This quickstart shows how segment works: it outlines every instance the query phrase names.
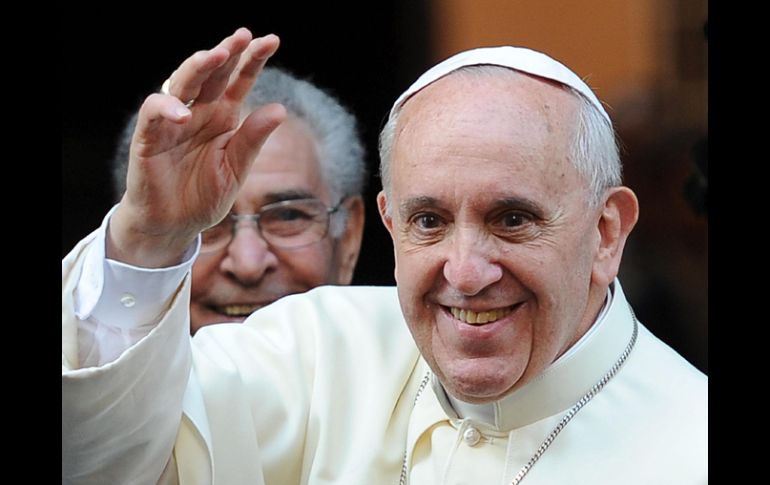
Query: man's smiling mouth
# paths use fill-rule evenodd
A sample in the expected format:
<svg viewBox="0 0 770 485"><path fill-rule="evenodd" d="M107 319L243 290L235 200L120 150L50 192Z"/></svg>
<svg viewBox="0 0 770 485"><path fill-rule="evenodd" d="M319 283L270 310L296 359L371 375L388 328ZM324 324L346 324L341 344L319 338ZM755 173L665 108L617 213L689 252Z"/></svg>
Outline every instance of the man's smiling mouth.
<svg viewBox="0 0 770 485"><path fill-rule="evenodd" d="M243 317L249 315L263 306L259 304L230 304L232 305L216 306L211 307L218 313L226 315L229 317Z"/></svg>
<svg viewBox="0 0 770 485"><path fill-rule="evenodd" d="M515 305L507 307L478 312L472 310L455 307L447 307L454 318L468 324L476 325L480 325L494 322L506 316L512 312L515 306Z"/></svg>

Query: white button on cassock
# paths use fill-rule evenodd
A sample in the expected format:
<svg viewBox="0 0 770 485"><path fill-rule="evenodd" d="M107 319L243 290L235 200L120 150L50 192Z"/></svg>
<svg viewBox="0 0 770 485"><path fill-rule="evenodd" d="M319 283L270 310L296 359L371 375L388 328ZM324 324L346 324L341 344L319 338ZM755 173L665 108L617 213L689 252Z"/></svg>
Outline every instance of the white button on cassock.
<svg viewBox="0 0 770 485"><path fill-rule="evenodd" d="M120 300L121 304L126 308L130 308L134 306L136 302L135 298L132 294L126 293L124 294L123 294Z"/></svg>
<svg viewBox="0 0 770 485"><path fill-rule="evenodd" d="M468 446L475 446L479 442L481 438L481 434L475 427L470 427L464 431L463 436L464 440Z"/></svg>

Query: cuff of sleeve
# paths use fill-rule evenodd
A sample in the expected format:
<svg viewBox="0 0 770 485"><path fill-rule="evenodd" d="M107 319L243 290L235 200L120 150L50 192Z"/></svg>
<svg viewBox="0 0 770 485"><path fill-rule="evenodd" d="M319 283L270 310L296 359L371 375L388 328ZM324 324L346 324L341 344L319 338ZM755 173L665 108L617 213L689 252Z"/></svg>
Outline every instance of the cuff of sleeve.
<svg viewBox="0 0 770 485"><path fill-rule="evenodd" d="M85 257L83 269L74 293L75 313L80 320L91 319L100 322L109 322L109 326L123 328L135 328L142 325L153 323L181 283L185 275L191 268L198 254L200 246L200 237L186 251L182 263L166 268L143 268L108 259L105 257L106 235L109 221L117 206L115 205L104 219Z"/></svg>

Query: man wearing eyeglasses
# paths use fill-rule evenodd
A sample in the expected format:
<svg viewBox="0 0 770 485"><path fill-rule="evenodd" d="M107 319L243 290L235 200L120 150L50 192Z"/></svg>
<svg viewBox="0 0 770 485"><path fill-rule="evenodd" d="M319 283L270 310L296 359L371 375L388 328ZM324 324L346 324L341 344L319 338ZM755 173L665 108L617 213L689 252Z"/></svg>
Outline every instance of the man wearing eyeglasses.
<svg viewBox="0 0 770 485"><path fill-rule="evenodd" d="M266 67L245 100L243 114L269 103L279 102L287 109L288 117L267 140L255 160L229 214L222 221L202 233L200 253L192 269L191 317L191 334L208 324L244 321L249 314L285 295L303 292L324 284L350 285L359 253L364 223L363 191L366 172L363 148L354 117L333 97L307 81L301 80L278 68ZM118 198L125 192L129 149L136 124L136 114L125 128L114 161L114 182Z"/></svg>

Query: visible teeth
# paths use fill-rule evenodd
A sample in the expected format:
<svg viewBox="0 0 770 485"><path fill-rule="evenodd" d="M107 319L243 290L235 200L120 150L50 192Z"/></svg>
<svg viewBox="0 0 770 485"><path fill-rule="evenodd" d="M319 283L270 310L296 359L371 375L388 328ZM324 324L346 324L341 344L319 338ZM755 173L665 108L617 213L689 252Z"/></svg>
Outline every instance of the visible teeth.
<svg viewBox="0 0 770 485"><path fill-rule="evenodd" d="M470 310L451 307L450 311L455 318L469 324L477 325L494 322L507 315L512 311L512 307L508 307L489 311L477 312Z"/></svg>
<svg viewBox="0 0 770 485"><path fill-rule="evenodd" d="M249 315L261 307L261 305L249 305L244 304L240 305L227 305L219 308L220 311L228 316L244 316Z"/></svg>
<svg viewBox="0 0 770 485"><path fill-rule="evenodd" d="M467 323L476 324L477 317L477 313L466 309L464 318Z"/></svg>

